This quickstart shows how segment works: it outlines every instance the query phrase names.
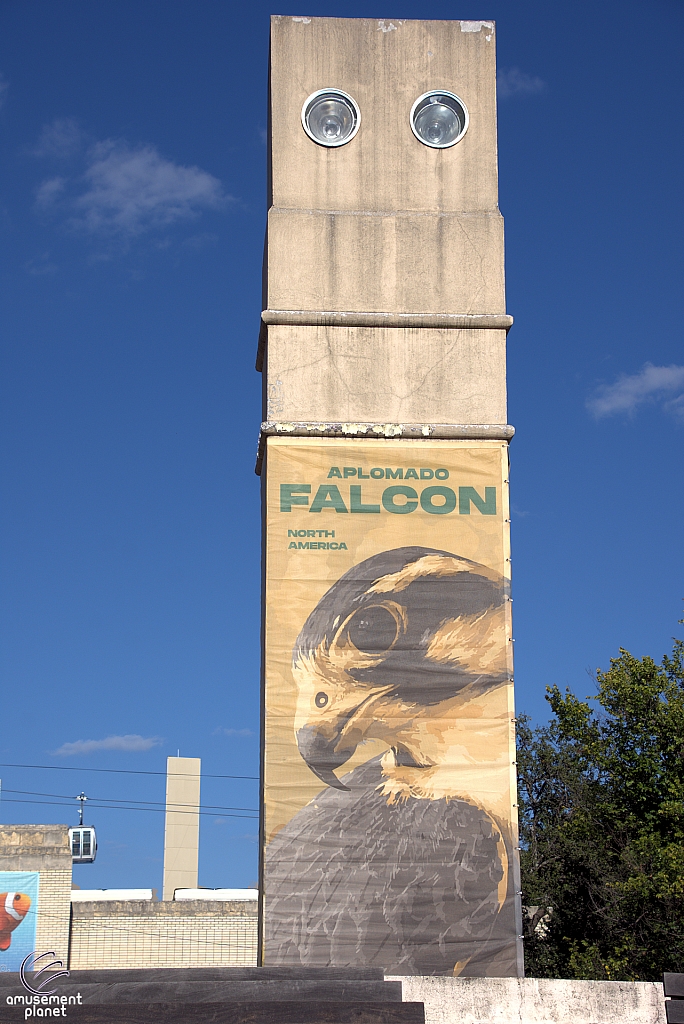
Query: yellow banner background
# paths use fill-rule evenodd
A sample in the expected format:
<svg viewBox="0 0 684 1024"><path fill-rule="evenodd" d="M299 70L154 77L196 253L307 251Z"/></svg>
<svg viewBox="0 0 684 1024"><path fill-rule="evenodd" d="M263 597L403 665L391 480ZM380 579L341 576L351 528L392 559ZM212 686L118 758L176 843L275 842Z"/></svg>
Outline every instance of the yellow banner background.
<svg viewBox="0 0 684 1024"><path fill-rule="evenodd" d="M298 745L296 731L302 724L303 695L292 671L293 650L306 622L341 576L367 559L408 547L440 552L449 573L456 559L477 563L470 575L487 576L506 592L496 610L467 619L472 649L472 629L480 629L483 640L475 672L480 680L497 670L497 685L454 711L454 701L434 704L430 726L420 725L426 737L436 721L445 735L455 736L450 746L424 738L421 749L451 760L423 773L434 780L429 799L459 800L481 808L500 825L508 851L499 883L500 905L511 907L517 828L515 808L515 758L509 582L510 570L507 444L494 441L333 440L269 438L266 459L264 771L263 779L264 889L266 928L265 962L319 963L315 943L290 943L290 961L268 931L270 907L282 934L288 927L289 904L275 901L285 882L275 882L267 848L284 828L297 827L293 819L328 788L307 764ZM517 974L513 915L508 913L508 924L496 942L478 939L483 954L453 955L454 973ZM392 743L384 736L365 739L335 772L338 779L388 750ZM389 512L382 498L387 487L412 487L419 497L414 512ZM311 510L320 486L336 486L348 512L325 506L318 512ZM438 639L445 648L441 662L456 658L462 621ZM456 506L446 514L439 510L445 499L439 491L421 507L421 492L434 486L453 490ZM421 961L407 953L405 969L393 962L385 965L401 973L414 973ZM480 503L466 501L468 515L459 501L459 488L474 488ZM485 495L491 496L496 490L496 511L482 509ZM386 504L395 509L408 499L395 493ZM380 507L380 512L351 512L358 505ZM326 708L313 711L312 722L325 721ZM407 730L410 718L403 703L401 729ZM322 942L320 955L331 962L331 950ZM337 955L349 963L356 962L349 951ZM280 485L287 485L283 505ZM445 709L442 721L438 721L440 705ZM357 487L355 503L349 490Z"/></svg>

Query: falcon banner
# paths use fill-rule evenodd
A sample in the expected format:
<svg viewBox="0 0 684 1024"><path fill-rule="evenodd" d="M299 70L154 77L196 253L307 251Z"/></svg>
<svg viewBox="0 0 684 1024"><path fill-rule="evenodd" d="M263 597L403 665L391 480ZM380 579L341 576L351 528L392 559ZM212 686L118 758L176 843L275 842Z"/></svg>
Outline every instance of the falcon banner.
<svg viewBox="0 0 684 1024"><path fill-rule="evenodd" d="M261 860L261 946L264 965L374 966L396 975L515 976L522 975L517 838L511 624L507 444L497 441L346 440L278 437L267 439L265 501L265 590Z"/></svg>

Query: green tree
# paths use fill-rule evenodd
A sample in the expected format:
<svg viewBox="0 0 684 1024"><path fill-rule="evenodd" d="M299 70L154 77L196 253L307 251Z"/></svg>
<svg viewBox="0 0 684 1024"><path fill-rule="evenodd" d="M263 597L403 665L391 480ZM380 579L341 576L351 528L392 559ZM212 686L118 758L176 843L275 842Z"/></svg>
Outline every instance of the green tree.
<svg viewBox="0 0 684 1024"><path fill-rule="evenodd" d="M672 657L665 656L660 665L647 657L639 660L622 648L607 672L597 671L597 695L583 701L553 685L546 692L554 716L547 726L533 730L525 717L518 725L518 765L523 905L528 909L524 924L526 972L529 976L613 980L658 980L664 970L684 972L684 641L675 640Z"/></svg>

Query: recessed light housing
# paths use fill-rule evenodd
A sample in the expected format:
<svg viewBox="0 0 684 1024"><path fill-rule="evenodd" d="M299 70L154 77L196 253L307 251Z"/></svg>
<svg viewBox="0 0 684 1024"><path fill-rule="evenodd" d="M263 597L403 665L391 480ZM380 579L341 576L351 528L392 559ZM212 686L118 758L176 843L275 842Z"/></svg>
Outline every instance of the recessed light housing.
<svg viewBox="0 0 684 1024"><path fill-rule="evenodd" d="M358 131L361 117L359 107L353 98L341 90L329 88L317 91L308 97L303 106L301 116L303 128L309 137L318 144L327 147L339 147L351 141Z"/></svg>
<svg viewBox="0 0 684 1024"><path fill-rule="evenodd" d="M469 118L467 109L463 101L453 93L443 90L435 90L426 93L419 97L412 106L410 116L411 129L418 140L425 145L432 148L449 148L461 140L468 128Z"/></svg>

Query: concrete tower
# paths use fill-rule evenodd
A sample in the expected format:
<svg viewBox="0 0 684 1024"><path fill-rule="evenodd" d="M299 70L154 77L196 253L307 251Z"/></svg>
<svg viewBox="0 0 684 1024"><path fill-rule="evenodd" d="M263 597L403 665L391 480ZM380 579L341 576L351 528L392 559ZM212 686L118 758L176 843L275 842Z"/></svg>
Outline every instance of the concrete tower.
<svg viewBox="0 0 684 1024"><path fill-rule="evenodd" d="M176 888L196 888L198 884L200 786L201 759L182 757L167 757L167 769L162 900L173 900Z"/></svg>
<svg viewBox="0 0 684 1024"><path fill-rule="evenodd" d="M265 963L379 964L396 973L521 974L509 577L508 482L505 346L511 320L505 308L503 221L498 209L494 25L490 22L440 22L274 17L271 23L268 222L258 366L264 376L264 411L257 466L264 482L264 695L262 834L262 952Z"/></svg>

